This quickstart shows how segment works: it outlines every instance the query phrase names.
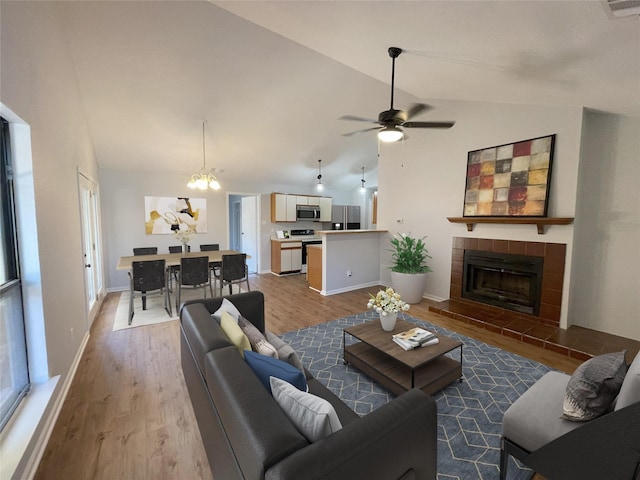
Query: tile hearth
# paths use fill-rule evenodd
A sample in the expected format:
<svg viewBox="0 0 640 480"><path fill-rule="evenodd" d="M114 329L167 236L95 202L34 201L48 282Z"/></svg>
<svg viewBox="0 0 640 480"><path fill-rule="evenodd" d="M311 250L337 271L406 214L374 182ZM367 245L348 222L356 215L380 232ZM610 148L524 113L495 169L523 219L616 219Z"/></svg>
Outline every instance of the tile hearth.
<svg viewBox="0 0 640 480"><path fill-rule="evenodd" d="M533 321L516 312L454 300L448 300L430 305L429 310L446 317L469 323L496 333L506 336L577 359L584 360L600 354L627 349L627 359L632 359L640 350L640 342L625 338L577 326L571 326L567 329L562 329L558 327Z"/></svg>

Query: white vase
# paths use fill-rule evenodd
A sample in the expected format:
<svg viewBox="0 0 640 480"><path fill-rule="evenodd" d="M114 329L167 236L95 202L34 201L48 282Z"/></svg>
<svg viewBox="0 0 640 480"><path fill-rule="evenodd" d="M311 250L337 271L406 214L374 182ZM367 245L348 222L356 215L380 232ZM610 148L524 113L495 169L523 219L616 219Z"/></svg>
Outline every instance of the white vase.
<svg viewBox="0 0 640 480"><path fill-rule="evenodd" d="M188 244L183 243L182 246L182 252L183 254L188 253L189 249Z"/></svg>
<svg viewBox="0 0 640 480"><path fill-rule="evenodd" d="M397 312L382 312L378 315L380 315L380 320L382 328L386 331L390 331L394 330L396 324L397 316Z"/></svg>
<svg viewBox="0 0 640 480"><path fill-rule="evenodd" d="M392 285L395 291L400 295L402 300L409 304L415 304L420 303L426 289L427 273L421 273L413 274L396 272L392 271L391 273Z"/></svg>

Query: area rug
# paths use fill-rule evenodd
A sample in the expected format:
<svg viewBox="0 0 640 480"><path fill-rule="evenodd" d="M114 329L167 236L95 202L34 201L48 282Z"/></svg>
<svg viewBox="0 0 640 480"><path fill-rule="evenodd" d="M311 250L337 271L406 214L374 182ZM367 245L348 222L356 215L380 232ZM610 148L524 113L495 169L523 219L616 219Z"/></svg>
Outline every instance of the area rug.
<svg viewBox="0 0 640 480"><path fill-rule="evenodd" d="M128 325L128 321L129 301L130 295L129 291L122 291L115 316L113 331L149 325L159 324L165 322L178 319L179 312L175 307L176 298L175 291L170 294L172 313L170 318L164 307L164 297L159 295L155 295L147 297L147 310L142 310L142 303L139 292L134 299L134 316L131 325ZM191 288L184 288L181 293L181 301L203 298L203 292L202 288L193 289ZM238 293L238 286L234 286L233 294ZM228 294L228 288L225 288L225 294ZM207 288L207 297L211 295Z"/></svg>
<svg viewBox="0 0 640 480"><path fill-rule="evenodd" d="M550 369L544 365L401 313L399 317L435 332L463 342L463 382L456 381L434 395L438 409L438 480L486 480L499 478L500 437L503 414L509 406ZM344 366L342 358L343 328L369 321L379 321L371 311L282 334L282 338L294 348L309 371L359 415L365 415L392 400L395 396L350 365ZM534 473L510 457L508 480L527 480ZM460 359L457 348L451 355L456 359ZM354 341L347 335L347 343Z"/></svg>

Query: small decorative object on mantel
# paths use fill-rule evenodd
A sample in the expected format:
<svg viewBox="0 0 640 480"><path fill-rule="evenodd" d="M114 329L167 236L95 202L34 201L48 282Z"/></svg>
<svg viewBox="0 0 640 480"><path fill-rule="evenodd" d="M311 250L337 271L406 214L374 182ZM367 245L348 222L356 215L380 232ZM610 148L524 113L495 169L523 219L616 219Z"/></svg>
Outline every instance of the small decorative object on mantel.
<svg viewBox="0 0 640 480"><path fill-rule="evenodd" d="M555 138L556 134L468 152L467 171L463 217L547 217L549 193Z"/></svg>
<svg viewBox="0 0 640 480"><path fill-rule="evenodd" d="M395 327L398 311L408 311L410 307L406 302L402 301L401 296L390 287L377 292L376 297L370 294L370 298L367 304L367 308L373 309L379 314L382 328L386 331L392 331Z"/></svg>

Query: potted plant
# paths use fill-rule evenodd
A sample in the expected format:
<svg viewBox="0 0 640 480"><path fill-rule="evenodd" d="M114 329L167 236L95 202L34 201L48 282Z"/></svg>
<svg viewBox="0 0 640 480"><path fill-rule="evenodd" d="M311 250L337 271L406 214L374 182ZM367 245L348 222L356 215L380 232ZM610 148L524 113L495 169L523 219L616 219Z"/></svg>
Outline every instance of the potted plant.
<svg viewBox="0 0 640 480"><path fill-rule="evenodd" d="M420 303L426 287L427 273L432 271L430 267L426 264L426 259L431 257L426 248L424 241L424 237L417 239L405 234L397 234L389 241L393 247L393 253L392 257L393 263L391 271L392 284L396 292L400 293L405 302L411 304Z"/></svg>

